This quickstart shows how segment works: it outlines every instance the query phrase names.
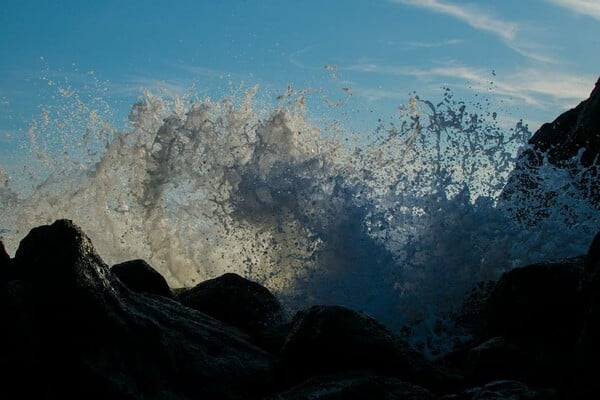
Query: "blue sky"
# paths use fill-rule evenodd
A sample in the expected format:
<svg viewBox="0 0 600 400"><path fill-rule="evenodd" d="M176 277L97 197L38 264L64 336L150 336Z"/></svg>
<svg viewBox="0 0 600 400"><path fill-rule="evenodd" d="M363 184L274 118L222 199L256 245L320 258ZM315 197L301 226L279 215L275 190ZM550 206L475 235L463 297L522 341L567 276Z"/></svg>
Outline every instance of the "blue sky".
<svg viewBox="0 0 600 400"><path fill-rule="evenodd" d="M471 99L476 93L489 99L508 123L523 118L534 129L588 96L600 72L600 1L596 0L369 0L289 1L285 0L161 1L23 1L5 0L0 8L0 155L6 161L40 110L56 96L57 87L68 87L82 93L91 90L121 118L145 88L168 94L183 94L193 85L199 94L217 99L232 93L237 87L260 85L264 98L274 98L290 84L294 89L309 89L333 101L347 101L346 111L363 110L363 123L368 127L370 115L389 116L416 90L423 98L440 99L443 86L449 86L460 98ZM315 106L315 112L327 113L327 107Z"/></svg>

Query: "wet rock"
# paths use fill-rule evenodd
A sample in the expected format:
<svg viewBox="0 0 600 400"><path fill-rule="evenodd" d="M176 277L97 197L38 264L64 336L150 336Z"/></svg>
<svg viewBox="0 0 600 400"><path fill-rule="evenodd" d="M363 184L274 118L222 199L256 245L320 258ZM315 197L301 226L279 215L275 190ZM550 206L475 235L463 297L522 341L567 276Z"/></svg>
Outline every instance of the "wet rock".
<svg viewBox="0 0 600 400"><path fill-rule="evenodd" d="M233 273L228 273L219 277L200 283L191 289L179 292L176 297L183 305L202 312L210 316L240 329L249 334L258 345L273 352L279 352L287 331L285 312L280 303L269 290L257 283L253 282Z"/></svg>
<svg viewBox="0 0 600 400"><path fill-rule="evenodd" d="M600 153L600 80L599 78L588 99L584 100L576 107L562 114L553 122L542 125L529 141L536 148L548 153L549 161L558 165L576 156L582 148L581 160L584 165L588 165L599 162L597 158Z"/></svg>
<svg viewBox="0 0 600 400"><path fill-rule="evenodd" d="M411 384L392 377L387 377L365 374L356 373L352 374L342 374L312 378L284 392L269 398L269 400L306 400L310 399L329 400L360 400L365 399L380 400L432 400L436 398L433 394L426 389Z"/></svg>
<svg viewBox="0 0 600 400"><path fill-rule="evenodd" d="M427 361L423 356L412 349L408 344L371 317L341 306L314 306L307 310L297 313L282 351L282 357L284 365L285 380L299 380L312 375L323 375L347 371L369 371L395 376L405 381L424 386L433 391L440 393L457 387L459 379Z"/></svg>
<svg viewBox="0 0 600 400"><path fill-rule="evenodd" d="M121 282L130 289L139 293L148 293L155 294L167 297L174 297L171 290L163 276L145 261L140 259L137 259L114 265L110 271L117 276Z"/></svg>
<svg viewBox="0 0 600 400"><path fill-rule="evenodd" d="M536 264L514 269L504 274L497 283L488 300L485 312L485 322L487 337L502 336L513 341L538 345L543 343L566 347L572 351L581 325L583 302L579 288L584 268L584 258L578 257L559 262Z"/></svg>
<svg viewBox="0 0 600 400"><path fill-rule="evenodd" d="M516 378L530 384L557 388L562 394L570 389L579 378L575 367L577 363L577 342L583 322L584 301L580 288L584 273L585 257L577 257L559 262L538 264L515 269L504 274L500 279L491 294L485 309L485 324L488 337L502 336L505 341L503 345L479 355L485 356L478 363L471 364L471 368L484 372L483 377L506 378ZM504 375L494 374L492 368L495 362L504 369Z"/></svg>
<svg viewBox="0 0 600 400"><path fill-rule="evenodd" d="M30 385L37 394L46 398L77 397L81 398L176 399L217 398L221 399L260 398L268 393L272 384L273 358L249 342L248 337L238 330L162 296L142 295L127 289L100 258L83 232L70 221L58 220L54 224L33 229L21 243L15 257L16 266L21 270L27 290L8 295L13 303L24 295L29 306L23 310L37 326L35 333L39 351L33 357L41 372L42 384ZM9 359L19 357L18 350L9 349ZM32 376L19 376L20 381L31 381ZM12 326L15 322L13 317L5 326Z"/></svg>
<svg viewBox="0 0 600 400"><path fill-rule="evenodd" d="M562 114L552 122L543 124L528 142L532 146L521 153L514 169L501 196L502 199L509 199L515 196L523 204L537 204L540 212L551 199L559 194L550 192L538 193L540 174L540 168L546 156L550 163L562 169L569 171L574 182L584 196L596 207L600 207L600 187L597 183L600 165L600 78L588 98L576 107ZM517 215L526 216L527 210L517 210ZM586 171L580 171L579 164L586 167Z"/></svg>
<svg viewBox="0 0 600 400"><path fill-rule="evenodd" d="M550 400L556 398L555 393L551 390L535 390L520 382L508 380L501 380L488 383L483 386L469 389L460 394L451 395L443 397L443 400L530 400Z"/></svg>

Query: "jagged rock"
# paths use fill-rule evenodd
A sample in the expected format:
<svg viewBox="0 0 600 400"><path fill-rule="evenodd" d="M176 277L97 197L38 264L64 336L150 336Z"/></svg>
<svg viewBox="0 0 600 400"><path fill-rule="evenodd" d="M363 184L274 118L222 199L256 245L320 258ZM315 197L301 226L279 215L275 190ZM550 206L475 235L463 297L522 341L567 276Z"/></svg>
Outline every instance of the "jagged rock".
<svg viewBox="0 0 600 400"><path fill-rule="evenodd" d="M309 399L320 400L360 400L364 399L379 400L432 400L436 398L432 393L425 389L400 380L396 378L356 373L354 374L341 374L312 378L284 392L269 398L269 400L305 400Z"/></svg>
<svg viewBox="0 0 600 400"><path fill-rule="evenodd" d="M117 276L121 282L130 289L139 293L151 293L167 297L173 297L173 293L162 275L153 268L145 261L137 259L114 265L110 271Z"/></svg>
<svg viewBox="0 0 600 400"><path fill-rule="evenodd" d="M278 352L287 332L285 313L281 305L274 295L267 289L259 284L246 279L234 273L227 273L219 277L202 282L190 289L178 293L177 298L183 305L195 309L242 330L247 333L262 347L274 352Z"/></svg>
<svg viewBox="0 0 600 400"><path fill-rule="evenodd" d="M270 392L274 359L262 350L250 344L246 335L234 328L161 296L139 294L127 289L111 272L95 251L90 241L81 230L70 221L60 220L51 225L34 228L21 243L14 260L29 290L11 297L13 302L19 301L17 296L29 293L25 312L31 314L27 321L35 321L37 328L34 332L40 350L33 358L42 373L31 376L19 376L21 382L33 382L27 389L44 398L71 398L186 399L208 398L229 399L261 398ZM15 394L0 383L0 398L12 398ZM9 359L20 355L8 347ZM9 321L5 326L12 326L15 321Z"/></svg>
<svg viewBox="0 0 600 400"><path fill-rule="evenodd" d="M502 380L489 383L483 386L469 389L460 394L451 395L443 397L443 400L532 400L550 400L555 398L555 393L551 390L535 390L518 381Z"/></svg>
<svg viewBox="0 0 600 400"><path fill-rule="evenodd" d="M562 114L553 122L542 125L529 141L535 148L548 153L549 161L558 165L578 155L579 151L583 150L580 161L586 166L600 162L597 157L600 153L600 80L599 78L588 99L583 101L576 107Z"/></svg>
<svg viewBox="0 0 600 400"><path fill-rule="evenodd" d="M284 366L285 380L298 380L313 375L323 375L347 371L371 371L395 376L409 382L424 386L433 391L440 392L456 388L459 379L428 362L423 356L412 349L408 344L371 317L341 306L314 306L309 309L298 313L292 323L292 327L282 349L282 355Z"/></svg>
<svg viewBox="0 0 600 400"><path fill-rule="evenodd" d="M530 147L521 153L500 198L505 200L516 196L517 203L529 205L529 210L515 210L518 216L535 221L535 216L530 215L532 206L542 213L544 206L559 194L554 192L539 193L540 168L546 156L550 163L562 169L569 171L575 185L588 200L596 207L600 207L600 185L597 184L600 165L600 78L596 83L588 99L582 102L576 107L562 114L552 122L542 125L529 141ZM579 163L587 169L583 171L578 169Z"/></svg>

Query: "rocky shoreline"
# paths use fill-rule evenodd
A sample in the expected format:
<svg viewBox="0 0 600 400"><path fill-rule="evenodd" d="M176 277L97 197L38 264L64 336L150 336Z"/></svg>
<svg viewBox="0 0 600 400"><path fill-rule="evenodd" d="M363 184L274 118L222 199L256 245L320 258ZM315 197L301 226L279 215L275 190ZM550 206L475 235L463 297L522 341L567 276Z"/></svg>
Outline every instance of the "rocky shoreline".
<svg viewBox="0 0 600 400"><path fill-rule="evenodd" d="M0 306L4 321L0 342L2 347L0 391L2 398L59 398L63 397L137 399L595 399L600 388L595 375L599 370L597 338L600 332L600 233L594 240L587 255L559 262L532 265L507 272L490 290L466 323L474 340L434 363L410 347L407 342L367 315L341 306L314 306L289 318L275 297L264 287L231 273L186 289L171 290L162 276L141 259L109 267L98 255L88 237L69 220L58 220L52 225L35 227L22 241L13 259L0 247Z"/></svg>

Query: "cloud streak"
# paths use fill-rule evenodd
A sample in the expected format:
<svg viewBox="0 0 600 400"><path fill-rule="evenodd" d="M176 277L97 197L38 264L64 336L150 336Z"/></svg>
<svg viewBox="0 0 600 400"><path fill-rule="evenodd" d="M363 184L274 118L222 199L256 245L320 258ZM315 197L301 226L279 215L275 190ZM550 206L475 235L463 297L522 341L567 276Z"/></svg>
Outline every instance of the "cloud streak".
<svg viewBox="0 0 600 400"><path fill-rule="evenodd" d="M566 8L576 13L584 15L590 16L595 19L600 20L600 2L597 0L548 0L554 4Z"/></svg>
<svg viewBox="0 0 600 400"><path fill-rule="evenodd" d="M507 41L511 41L515 39L519 27L516 23L500 19L485 11L473 5L459 5L453 4L440 0L389 0L394 3L423 8L439 13L449 15L468 24L476 29L489 32Z"/></svg>
<svg viewBox="0 0 600 400"><path fill-rule="evenodd" d="M419 42L415 41L411 42L408 42L405 44L413 48L432 48L450 46L462 44L464 41L461 39L450 39L436 42Z"/></svg>
<svg viewBox="0 0 600 400"><path fill-rule="evenodd" d="M576 75L555 70L542 70L530 68L518 70L501 78L493 77L489 70L462 65L452 65L429 68L421 68L385 66L374 64L357 64L343 69L358 72L407 76L426 81L444 79L446 84L455 84L468 85L473 90L484 93L489 93L491 89L496 94L517 99L527 104L539 107L549 104L559 104L564 107L573 106L588 96L595 81L595 77Z"/></svg>
<svg viewBox="0 0 600 400"><path fill-rule="evenodd" d="M500 38L505 45L520 55L533 61L548 64L557 64L561 62L555 58L543 52L543 47L535 43L525 40L520 36L517 40L518 33L526 30L519 23L502 19L483 9L473 4L457 4L451 3L445 0L389 0L391 2L429 10L429 11L447 15L463 22L478 30L489 32ZM585 2L585 0L548 0L551 1L569 3L576 3Z"/></svg>

